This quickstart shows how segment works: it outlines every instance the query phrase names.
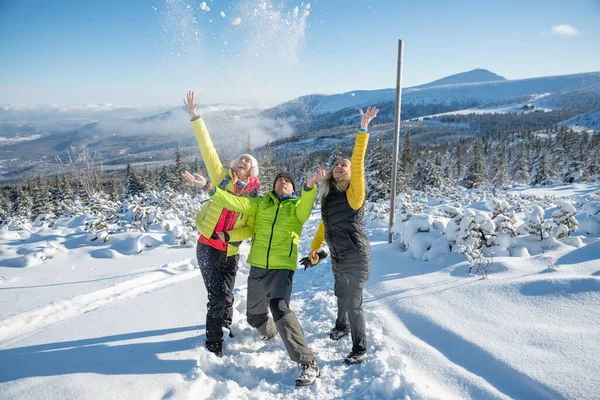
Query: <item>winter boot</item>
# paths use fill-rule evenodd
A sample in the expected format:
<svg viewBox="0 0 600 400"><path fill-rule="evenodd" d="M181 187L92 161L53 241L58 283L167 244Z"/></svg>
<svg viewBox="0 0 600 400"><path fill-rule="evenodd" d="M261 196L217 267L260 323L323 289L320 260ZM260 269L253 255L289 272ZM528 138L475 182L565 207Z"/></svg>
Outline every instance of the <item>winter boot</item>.
<svg viewBox="0 0 600 400"><path fill-rule="evenodd" d="M365 359L367 354L366 350L362 350L358 351L352 350L344 360L344 364L349 365L359 364L363 362Z"/></svg>
<svg viewBox="0 0 600 400"><path fill-rule="evenodd" d="M309 386L315 383L316 378L320 376L320 369L315 358L310 363L306 364L299 364L300 373L296 381L296 386Z"/></svg>
<svg viewBox="0 0 600 400"><path fill-rule="evenodd" d="M220 357L223 355L222 346L222 341L217 342L213 342L205 341L205 345L206 349L214 354L218 357Z"/></svg>
<svg viewBox="0 0 600 400"><path fill-rule="evenodd" d="M336 341L340 340L343 337L348 335L350 331L349 328L346 328L341 330L337 328L337 326L330 331L330 339Z"/></svg>

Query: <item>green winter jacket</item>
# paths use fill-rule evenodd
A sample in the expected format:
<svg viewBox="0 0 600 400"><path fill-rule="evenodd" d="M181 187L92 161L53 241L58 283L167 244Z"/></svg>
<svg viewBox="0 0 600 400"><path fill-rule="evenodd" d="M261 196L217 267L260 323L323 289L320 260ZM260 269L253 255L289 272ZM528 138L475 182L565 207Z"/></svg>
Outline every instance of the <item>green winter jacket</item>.
<svg viewBox="0 0 600 400"><path fill-rule="evenodd" d="M252 245L248 259L248 263L252 266L269 269L283 269L296 270L298 251L298 247L303 225L308 219L314 204L317 191L315 186L311 189L303 188L301 196L286 199L280 202L272 191L261 198L238 197L217 188L211 198L213 202L228 209L255 216L255 224Z"/></svg>
<svg viewBox="0 0 600 400"><path fill-rule="evenodd" d="M234 184L233 173L230 168L224 168L210 138L208 131L202 118L191 121L207 171L211 181L219 185L227 178L228 182L226 188L227 191L234 192ZM227 248L227 256L231 256L239 253L239 243L243 240L251 237L254 230L254 217L245 213L240 213L237 218L233 229L228 231L229 241ZM195 218L196 226L199 233L208 238L211 237L223 211L223 207L216 204L210 200L197 214Z"/></svg>

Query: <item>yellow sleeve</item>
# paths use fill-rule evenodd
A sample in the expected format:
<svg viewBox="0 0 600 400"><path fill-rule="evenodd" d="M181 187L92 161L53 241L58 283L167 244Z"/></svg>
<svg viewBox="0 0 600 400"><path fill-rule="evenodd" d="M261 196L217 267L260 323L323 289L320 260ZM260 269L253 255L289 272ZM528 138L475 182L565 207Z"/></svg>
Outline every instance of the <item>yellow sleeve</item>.
<svg viewBox="0 0 600 400"><path fill-rule="evenodd" d="M210 180L217 185L227 172L227 171L222 165L208 131L202 118L191 121L191 124L198 142L201 154L207 169Z"/></svg>
<svg viewBox="0 0 600 400"><path fill-rule="evenodd" d="M324 225L322 219L321 221L311 245L311 250L317 250L321 248L324 242Z"/></svg>
<svg viewBox="0 0 600 400"><path fill-rule="evenodd" d="M351 208L358 210L364 203L366 195L364 162L369 138L369 134L367 133L358 132L355 139L355 142L351 158L351 177L349 186L347 192L347 199Z"/></svg>

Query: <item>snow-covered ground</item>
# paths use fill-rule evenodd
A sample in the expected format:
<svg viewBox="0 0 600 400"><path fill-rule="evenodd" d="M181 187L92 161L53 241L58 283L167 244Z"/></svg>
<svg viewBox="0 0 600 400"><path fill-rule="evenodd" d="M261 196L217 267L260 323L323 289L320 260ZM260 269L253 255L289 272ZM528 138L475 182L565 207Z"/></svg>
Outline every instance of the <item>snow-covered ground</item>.
<svg viewBox="0 0 600 400"><path fill-rule="evenodd" d="M496 256L488 278L468 274L469 266L461 254L446 252L428 261L413 258L413 251L404 251L400 240L387 244L387 222L371 211L368 216L368 232L372 245L372 275L365 288L364 306L367 320L369 357L362 365L349 367L341 363L351 346L349 337L333 343L327 336L335 317L335 301L330 263L325 262L309 270L296 271L291 307L297 314L323 372L313 387L295 388L296 366L289 360L279 338L264 343L246 322L245 311L248 245L244 245L235 290L234 338L225 338L224 357L218 358L203 348L206 294L192 248L169 244L169 232L115 233L105 242L82 230L81 219L63 220L52 228L32 227L16 231L3 229L0 237L0 399L128 399L133 398L156 399L342 399L508 399L592 399L600 397L600 256L600 236L577 231L577 240L555 240L539 254L533 238L521 237L519 244L530 247L531 256L518 257ZM546 188L544 195L567 198L591 195L598 187L581 186ZM300 251L305 254L318 223L318 210L305 225ZM470 204L473 210L485 210L481 201ZM579 206L577 218L587 219ZM532 188L518 195L531 196Z"/></svg>

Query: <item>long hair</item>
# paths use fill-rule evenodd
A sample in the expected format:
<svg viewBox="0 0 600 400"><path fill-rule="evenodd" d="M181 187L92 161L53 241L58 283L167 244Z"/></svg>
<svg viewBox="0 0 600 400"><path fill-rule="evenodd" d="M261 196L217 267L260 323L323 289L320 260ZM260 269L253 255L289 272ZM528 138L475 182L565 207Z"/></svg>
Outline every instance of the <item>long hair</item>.
<svg viewBox="0 0 600 400"><path fill-rule="evenodd" d="M345 192L348 188L350 183L351 173L351 160L345 158L341 158L343 159L336 160L331 168L323 179L323 184L320 189L321 195L322 199L328 195L330 189L330 185L334 185L339 192ZM333 177L333 171L337 163L342 160L347 160L350 166L350 167L345 175L340 178L336 180Z"/></svg>

